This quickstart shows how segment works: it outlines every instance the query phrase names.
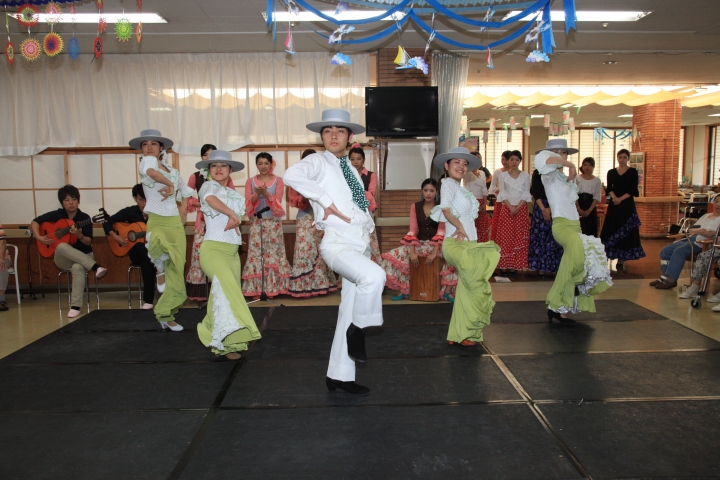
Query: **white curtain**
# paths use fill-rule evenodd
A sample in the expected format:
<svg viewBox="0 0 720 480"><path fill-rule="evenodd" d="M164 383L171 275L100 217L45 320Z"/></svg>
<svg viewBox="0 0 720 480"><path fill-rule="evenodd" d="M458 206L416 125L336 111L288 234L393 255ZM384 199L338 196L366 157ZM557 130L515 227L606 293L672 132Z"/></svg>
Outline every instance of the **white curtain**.
<svg viewBox="0 0 720 480"><path fill-rule="evenodd" d="M331 53L299 53L291 57L284 53L259 53L255 54L166 54L106 55L95 61L88 54L73 62L66 56L29 63L18 56L14 66L3 62L0 68L0 108L3 118L0 127L0 156L25 156L35 154L49 147L101 147L124 146L143 129L154 128L175 141L174 151L196 155L204 143L213 143L221 149L233 150L246 143L269 144L305 144L319 141L319 137L305 128L306 124L320 119L322 110L329 108L342 108L350 111L353 121L364 125L364 87L369 85L369 54L352 54L352 65L330 66Z"/></svg>
<svg viewBox="0 0 720 480"><path fill-rule="evenodd" d="M465 89L469 66L469 56L462 54L454 54L432 53L432 86L438 86L439 100L439 128L438 153L447 152L450 148L457 147L459 141Z"/></svg>

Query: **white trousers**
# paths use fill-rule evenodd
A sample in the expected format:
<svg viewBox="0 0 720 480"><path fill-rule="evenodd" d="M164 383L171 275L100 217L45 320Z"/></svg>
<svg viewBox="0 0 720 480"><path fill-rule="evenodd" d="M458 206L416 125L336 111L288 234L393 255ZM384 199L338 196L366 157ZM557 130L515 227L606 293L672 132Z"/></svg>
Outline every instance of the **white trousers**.
<svg viewBox="0 0 720 480"><path fill-rule="evenodd" d="M320 246L321 254L328 266L343 277L338 319L331 351L327 376L332 379L343 381L355 381L355 362L348 356L346 332L351 323L360 328L382 325L382 294L387 276L382 268L370 260L370 238L368 229L362 225L352 224L342 233L331 227L326 227L324 236Z"/></svg>

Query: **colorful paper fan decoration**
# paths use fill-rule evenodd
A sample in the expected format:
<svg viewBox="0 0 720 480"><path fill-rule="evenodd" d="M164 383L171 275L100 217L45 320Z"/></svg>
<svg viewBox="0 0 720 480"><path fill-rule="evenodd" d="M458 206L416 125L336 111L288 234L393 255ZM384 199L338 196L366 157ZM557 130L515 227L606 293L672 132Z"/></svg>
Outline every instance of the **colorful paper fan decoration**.
<svg viewBox="0 0 720 480"><path fill-rule="evenodd" d="M56 2L51 2L46 5L45 11L46 19L46 23L51 24L57 23L61 19L62 15L62 10L60 4Z"/></svg>
<svg viewBox="0 0 720 480"><path fill-rule="evenodd" d="M43 43L43 48L46 55L50 57L53 57L57 55L62 51L64 44L63 40L58 34L53 32L49 32L44 38Z"/></svg>
<svg viewBox="0 0 720 480"><path fill-rule="evenodd" d="M348 56L342 53L338 52L332 58L330 64L333 65L351 65L352 63L351 58Z"/></svg>
<svg viewBox="0 0 720 480"><path fill-rule="evenodd" d="M93 49L94 55L96 59L100 58L100 57L102 53L102 48L103 46L101 38L98 36L94 39L93 44Z"/></svg>
<svg viewBox="0 0 720 480"><path fill-rule="evenodd" d="M143 23L139 22L136 27L135 30L135 35L138 43L140 43L142 38L142 24Z"/></svg>
<svg viewBox="0 0 720 480"><path fill-rule="evenodd" d="M71 60L75 60L79 57L80 51L80 46L77 37L72 37L68 43L68 54Z"/></svg>
<svg viewBox="0 0 720 480"><path fill-rule="evenodd" d="M98 9L102 9L104 4L104 1L102 0L95 0L96 5Z"/></svg>
<svg viewBox="0 0 720 480"><path fill-rule="evenodd" d="M133 34L133 28L131 22L126 18L121 18L116 22L115 27L115 34L119 41L123 42L127 42L132 38Z"/></svg>
<svg viewBox="0 0 720 480"><path fill-rule="evenodd" d="M13 64L15 55L14 46L11 42L7 42L5 49L5 55L7 60L9 64Z"/></svg>
<svg viewBox="0 0 720 480"><path fill-rule="evenodd" d="M20 52L23 57L28 61L35 61L40 57L42 48L40 44L36 39L32 38L28 38L23 41L20 46Z"/></svg>
<svg viewBox="0 0 720 480"><path fill-rule="evenodd" d="M17 12L17 19L20 24L26 27L31 27L35 25L39 22L39 10L33 5L27 3L20 6Z"/></svg>

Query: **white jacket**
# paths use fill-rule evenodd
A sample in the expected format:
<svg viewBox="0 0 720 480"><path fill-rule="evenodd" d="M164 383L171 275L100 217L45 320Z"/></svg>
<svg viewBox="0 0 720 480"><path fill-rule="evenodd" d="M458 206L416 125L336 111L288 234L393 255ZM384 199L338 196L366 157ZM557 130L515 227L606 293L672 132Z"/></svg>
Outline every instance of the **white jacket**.
<svg viewBox="0 0 720 480"><path fill-rule="evenodd" d="M340 159L331 153L327 152L311 154L287 170L283 176L284 182L310 201L314 215L316 228L323 230L329 226L341 232L345 231L350 224L335 215L331 215L324 221L325 209L333 203L342 214L352 219L352 224L363 224L369 232L374 231L375 226L371 215L366 211L362 211L353 201L351 192L340 167ZM362 178L346 157L348 165L362 186Z"/></svg>

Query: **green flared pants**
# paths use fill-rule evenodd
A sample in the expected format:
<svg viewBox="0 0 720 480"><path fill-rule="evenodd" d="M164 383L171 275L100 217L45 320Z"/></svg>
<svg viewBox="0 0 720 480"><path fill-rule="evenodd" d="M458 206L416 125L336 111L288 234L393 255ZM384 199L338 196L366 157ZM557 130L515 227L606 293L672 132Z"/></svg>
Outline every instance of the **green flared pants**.
<svg viewBox="0 0 720 480"><path fill-rule="evenodd" d="M165 272L165 290L161 295L154 309L156 319L160 322L167 322L174 321L175 315L183 305L187 297L184 276L184 272L186 257L186 238L185 231L179 216L170 217L149 213L148 215L147 230L149 234L148 253L150 258L159 270Z"/></svg>
<svg viewBox="0 0 720 480"><path fill-rule="evenodd" d="M238 245L204 239L200 249L200 266L212 283L212 287L207 307L207 313L202 322L198 324L197 328L199 340L206 346L210 346L214 354L221 355L248 350L248 342L261 339L261 335L244 298L241 287L241 264L238 252Z"/></svg>
<svg viewBox="0 0 720 480"><path fill-rule="evenodd" d="M563 255L553 284L546 299L547 307L554 311L561 311L565 309L572 311L596 312L594 296L608 289L609 285L604 281L599 283L588 291L589 295L579 295L575 306L575 287L586 283L586 274L585 263L587 257L580 234L581 230L580 222L562 218L554 218L552 226L553 237L563 248Z"/></svg>
<svg viewBox="0 0 720 480"><path fill-rule="evenodd" d="M492 299L489 281L500 259L500 248L493 242L478 243L469 241L457 242L455 238L447 237L443 240L442 250L444 259L457 270L458 282L453 309L447 339L456 342L461 342L466 339L474 341L483 341L483 328L490 323L490 319L495 303Z"/></svg>

